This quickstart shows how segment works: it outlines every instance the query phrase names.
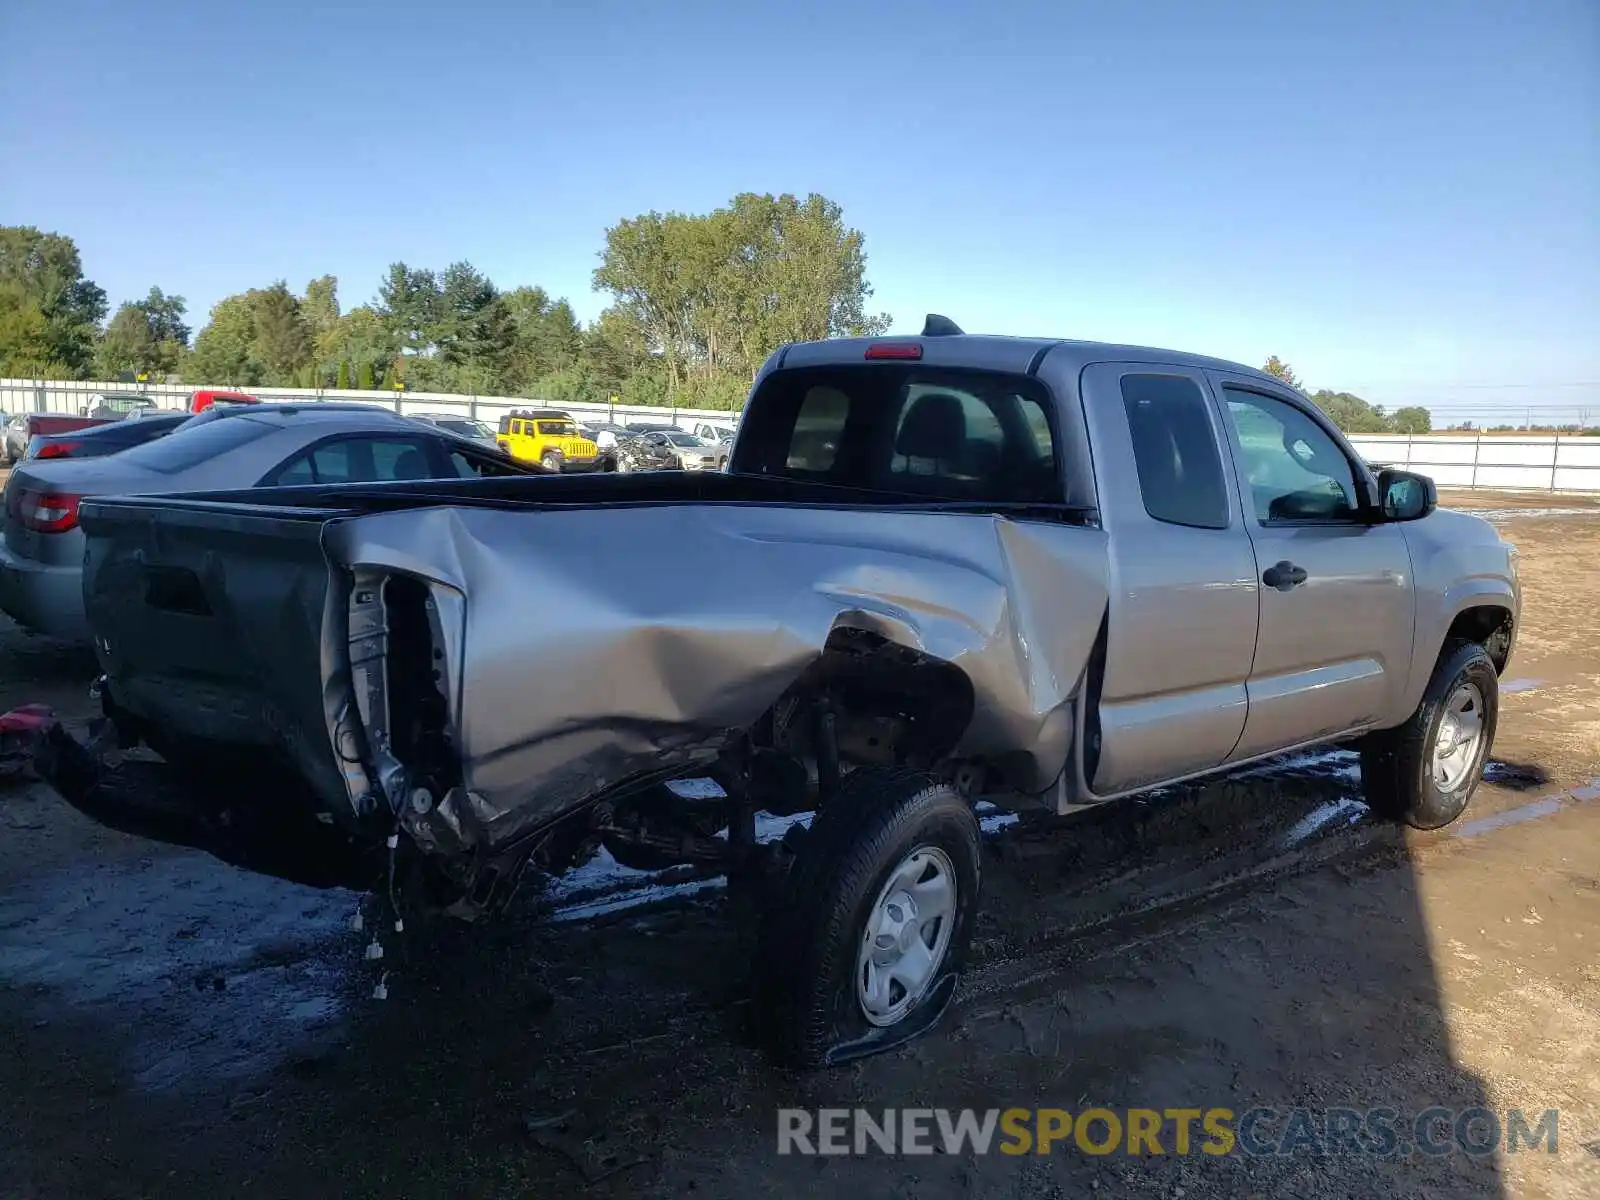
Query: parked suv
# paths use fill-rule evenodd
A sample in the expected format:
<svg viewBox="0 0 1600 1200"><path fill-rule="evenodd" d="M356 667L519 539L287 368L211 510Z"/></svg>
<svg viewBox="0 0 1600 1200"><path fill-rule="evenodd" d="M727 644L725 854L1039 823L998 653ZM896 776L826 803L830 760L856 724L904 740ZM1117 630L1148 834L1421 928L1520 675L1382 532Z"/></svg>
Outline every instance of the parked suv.
<svg viewBox="0 0 1600 1200"><path fill-rule="evenodd" d="M548 470L559 472L591 471L597 469L600 463L597 445L580 434L577 424L572 415L562 410L541 409L537 410L514 410L500 419L496 442L516 459L540 464Z"/></svg>
<svg viewBox="0 0 1600 1200"><path fill-rule="evenodd" d="M93 395L80 409L81 416L102 420L122 419L148 411L155 412L160 408L153 396L141 393L110 392Z"/></svg>

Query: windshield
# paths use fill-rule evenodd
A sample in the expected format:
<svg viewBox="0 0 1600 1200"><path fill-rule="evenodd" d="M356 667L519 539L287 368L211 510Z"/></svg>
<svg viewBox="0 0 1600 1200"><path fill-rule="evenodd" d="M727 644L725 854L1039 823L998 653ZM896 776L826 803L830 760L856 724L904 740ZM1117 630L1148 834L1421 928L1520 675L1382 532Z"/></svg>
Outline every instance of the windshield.
<svg viewBox="0 0 1600 1200"><path fill-rule="evenodd" d="M272 432L274 425L243 417L201 422L199 418L173 431L169 436L124 451L119 457L121 461L163 474L174 474L192 467L208 459L227 452Z"/></svg>
<svg viewBox="0 0 1600 1200"><path fill-rule="evenodd" d="M576 427L572 422L557 420L545 420L537 422L538 432L543 435L550 436L576 436Z"/></svg>
<svg viewBox="0 0 1600 1200"><path fill-rule="evenodd" d="M682 433L672 433L666 435L673 444L682 447L701 447L707 444L692 434Z"/></svg>

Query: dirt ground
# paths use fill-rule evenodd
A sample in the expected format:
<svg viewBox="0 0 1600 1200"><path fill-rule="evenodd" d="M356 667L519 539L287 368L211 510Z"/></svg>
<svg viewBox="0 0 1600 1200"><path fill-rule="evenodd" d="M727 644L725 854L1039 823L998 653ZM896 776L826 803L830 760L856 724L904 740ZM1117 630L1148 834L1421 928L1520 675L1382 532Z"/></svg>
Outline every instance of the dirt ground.
<svg viewBox="0 0 1600 1200"><path fill-rule="evenodd" d="M262 1196L267 1197L836 1196L900 1198L1508 1196L1567 1200L1600 1195L1600 503L1568 497L1479 495L1446 500L1488 514L1521 549L1525 625L1503 688L1500 730L1486 782L1463 821L1434 835L1406 834L1367 819L1352 754L1331 750L1097 811L1050 830L1015 824L990 834L976 959L944 1029L903 1049L835 1071L797 1077L768 1068L748 1035L747 924L729 920L718 888L630 907L638 891L533 895L511 920L483 929L424 928L395 939L381 963L361 958L370 935L349 928L360 898L252 877L201 853L138 840L96 825L39 783L0 789L0 1197ZM1069 1142L1047 1155L800 1157L776 1153L779 1107L1253 1108L1311 1110L1489 1110L1560 1111L1555 1152L1247 1155L1085 1153ZM0 709L39 699L86 719L94 664L87 653L24 635L0 618ZM566 1138L529 1126L559 1115ZM388 998L371 998L386 969Z"/></svg>

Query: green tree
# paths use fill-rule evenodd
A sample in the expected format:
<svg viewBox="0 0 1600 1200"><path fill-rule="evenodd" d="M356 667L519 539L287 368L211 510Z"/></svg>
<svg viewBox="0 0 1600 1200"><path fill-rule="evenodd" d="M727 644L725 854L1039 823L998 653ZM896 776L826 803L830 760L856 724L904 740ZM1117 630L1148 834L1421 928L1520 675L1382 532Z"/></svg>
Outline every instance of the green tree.
<svg viewBox="0 0 1600 1200"><path fill-rule="evenodd" d="M744 193L734 197L729 207L701 216L651 212L609 227L594 286L612 294L612 310L626 317L643 334L647 351L658 358L674 391L687 383L724 375L748 380L762 359L784 341L880 332L889 325L887 315L868 315L865 305L872 292L866 280L862 234L845 226L839 205L815 194L805 198Z"/></svg>
<svg viewBox="0 0 1600 1200"><path fill-rule="evenodd" d="M382 383L383 389L387 391L395 389L401 380L397 363L391 363L386 370Z"/></svg>
<svg viewBox="0 0 1600 1200"><path fill-rule="evenodd" d="M373 307L387 333L401 353L420 355L431 351L442 308L442 295L438 280L431 270L409 268L401 261L390 266Z"/></svg>
<svg viewBox="0 0 1600 1200"><path fill-rule="evenodd" d="M347 361L354 363L366 361L384 366L393 357L396 347L378 314L371 307L359 306L342 316L329 328L316 336L315 358L325 364Z"/></svg>
<svg viewBox="0 0 1600 1200"><path fill-rule="evenodd" d="M93 360L99 325L108 308L104 291L84 276L80 256L73 239L29 226L0 226L0 374L16 376L86 377Z"/></svg>
<svg viewBox="0 0 1600 1200"><path fill-rule="evenodd" d="M0 297L0 377L55 379L74 379L79 373L56 356L57 346L49 323L36 304L28 302L9 304Z"/></svg>
<svg viewBox="0 0 1600 1200"><path fill-rule="evenodd" d="M454 390L495 393L501 390L507 381L517 332L510 308L494 284L467 261L452 264L439 276L440 296L432 338L438 354L434 365L446 368L434 378L454 385Z"/></svg>
<svg viewBox="0 0 1600 1200"><path fill-rule="evenodd" d="M1389 425L1393 432L1411 434L1426 434L1432 431L1430 410L1420 406L1407 406L1397 409L1389 418Z"/></svg>
<svg viewBox="0 0 1600 1200"><path fill-rule="evenodd" d="M299 301L282 280L252 294L255 307L256 339L255 352L277 381L291 378L302 372L310 361L312 350L311 333L301 312Z"/></svg>
<svg viewBox="0 0 1600 1200"><path fill-rule="evenodd" d="M1291 387L1298 389L1302 388L1302 383L1293 370L1289 365L1274 355L1268 358L1262 368L1263 372L1273 376Z"/></svg>
<svg viewBox="0 0 1600 1200"><path fill-rule="evenodd" d="M360 363L357 382L357 387L362 390L374 390L376 386L376 381L373 361L365 360Z"/></svg>
<svg viewBox="0 0 1600 1200"><path fill-rule="evenodd" d="M340 309L337 294L337 277L326 275L310 281L300 302L301 314L314 340L336 325L340 317Z"/></svg>
<svg viewBox="0 0 1600 1200"><path fill-rule="evenodd" d="M520 287L504 294L504 302L513 327L513 340L507 364L507 383L512 392L528 389L532 382L556 373L576 369L585 374L580 365L584 355L584 333L566 299L552 301L544 289L537 287Z"/></svg>
<svg viewBox="0 0 1600 1200"><path fill-rule="evenodd" d="M729 365L752 373L776 346L792 341L877 334L888 328L888 315L870 315L865 308L873 290L866 281L863 235L845 226L840 205L813 193L802 202L789 193L778 197L745 193L735 197L730 208L712 215L719 228L717 291L729 298L717 304L719 341L726 347L737 345L738 354L723 353Z"/></svg>
<svg viewBox="0 0 1600 1200"><path fill-rule="evenodd" d="M1376 406L1353 394L1322 389L1311 395L1311 399L1337 425L1347 433L1381 433L1390 431L1390 423L1381 406Z"/></svg>
<svg viewBox="0 0 1600 1200"><path fill-rule="evenodd" d="M253 386L266 382L268 368L256 354L257 331L254 293L244 293L225 298L212 308L209 321L196 337L193 350L186 363L184 374L187 382Z"/></svg>
<svg viewBox="0 0 1600 1200"><path fill-rule="evenodd" d="M335 382L335 389L346 390L351 387L350 377L350 364L348 360L341 359L338 364Z"/></svg>
<svg viewBox="0 0 1600 1200"><path fill-rule="evenodd" d="M638 380L651 393L659 392L659 398L651 401L632 400L628 403L665 403L668 384L665 366L659 356L650 354L645 333L629 313L615 307L603 313L597 321L584 331L581 338L580 361L596 392L603 397L623 394L632 380Z"/></svg>

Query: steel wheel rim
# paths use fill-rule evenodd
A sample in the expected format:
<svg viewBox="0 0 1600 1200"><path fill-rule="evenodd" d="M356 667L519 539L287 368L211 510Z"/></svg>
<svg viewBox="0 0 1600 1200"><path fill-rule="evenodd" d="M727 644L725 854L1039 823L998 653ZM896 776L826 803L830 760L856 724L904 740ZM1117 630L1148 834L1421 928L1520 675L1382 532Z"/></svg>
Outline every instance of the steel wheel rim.
<svg viewBox="0 0 1600 1200"><path fill-rule="evenodd" d="M857 1001L865 1020L878 1027L894 1025L905 1018L937 980L952 938L959 888L952 860L941 848L922 845L910 851L889 874L867 916L858 951L855 976Z"/></svg>
<svg viewBox="0 0 1600 1200"><path fill-rule="evenodd" d="M1485 735L1484 702L1483 694L1475 683L1468 681L1459 684L1451 693L1439 723L1430 760L1430 774L1435 786L1445 793L1454 792L1465 783L1478 762Z"/></svg>

